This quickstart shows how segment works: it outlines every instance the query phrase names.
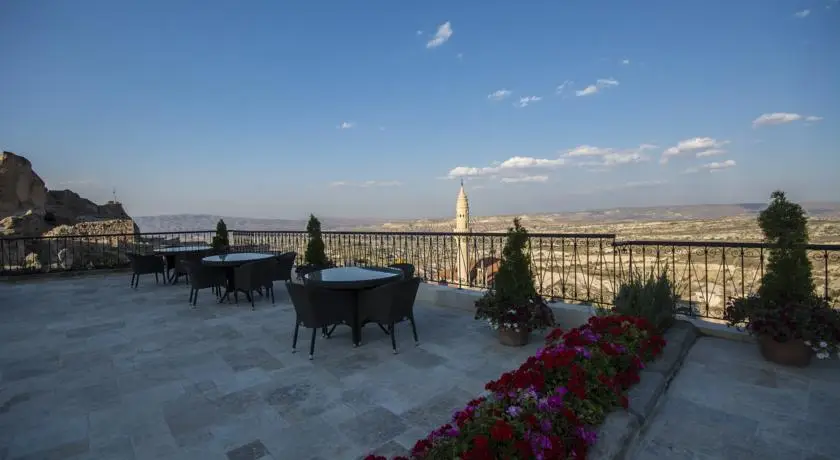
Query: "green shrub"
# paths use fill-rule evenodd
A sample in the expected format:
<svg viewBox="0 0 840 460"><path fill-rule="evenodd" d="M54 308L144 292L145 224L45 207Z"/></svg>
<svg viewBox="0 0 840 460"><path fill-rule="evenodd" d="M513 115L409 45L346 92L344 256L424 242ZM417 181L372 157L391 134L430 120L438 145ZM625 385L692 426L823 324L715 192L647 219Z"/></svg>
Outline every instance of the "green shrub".
<svg viewBox="0 0 840 460"><path fill-rule="evenodd" d="M223 219L220 219L217 224L216 229L216 235L213 237L211 245L213 249L217 251L221 251L225 250L229 248L229 240L228 231L225 223Z"/></svg>
<svg viewBox="0 0 840 460"><path fill-rule="evenodd" d="M304 260L307 265L318 268L325 268L331 266L331 264L325 253L325 245L323 240L320 221L314 215L310 215L306 230L309 237L309 241L304 256Z"/></svg>
<svg viewBox="0 0 840 460"><path fill-rule="evenodd" d="M475 319L484 319L495 329L502 328L516 330L524 329L531 330L540 330L555 325L552 310L537 293L530 265L531 261L526 249L529 239L527 230L521 226L519 218L513 220L513 227L509 228L498 271L495 275L493 286L482 298L475 302L476 310Z"/></svg>
<svg viewBox="0 0 840 460"><path fill-rule="evenodd" d="M666 268L657 277L651 273L647 279L643 281L642 276L633 277L629 282L622 284L614 300L614 312L623 315L646 318L658 332L662 332L669 328L673 323L676 312L678 297L674 294L673 286L668 277Z"/></svg>

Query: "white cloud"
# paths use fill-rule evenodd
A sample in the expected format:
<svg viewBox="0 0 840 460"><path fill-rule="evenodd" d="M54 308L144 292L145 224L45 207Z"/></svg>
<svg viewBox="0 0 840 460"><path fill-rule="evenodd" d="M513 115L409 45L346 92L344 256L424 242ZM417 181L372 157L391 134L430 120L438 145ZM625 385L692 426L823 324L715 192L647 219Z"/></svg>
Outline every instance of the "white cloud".
<svg viewBox="0 0 840 460"><path fill-rule="evenodd" d="M582 145L569 150L563 154L564 157L577 158L582 158L576 164L580 166L591 167L608 167L620 165L644 162L650 159L644 152L657 147L655 145L647 144L642 144L637 147L628 149L622 149L604 148L587 145Z"/></svg>
<svg viewBox="0 0 840 460"><path fill-rule="evenodd" d="M809 9L805 9L801 11L795 13L794 16L798 18L804 18L810 15L810 11Z"/></svg>
<svg viewBox="0 0 840 460"><path fill-rule="evenodd" d="M722 149L707 149L709 150L704 150L696 153L696 157L701 158L699 157L704 157L720 155L726 153L726 150Z"/></svg>
<svg viewBox="0 0 840 460"><path fill-rule="evenodd" d="M753 127L756 127L768 125L775 125L784 124L797 121L803 118L801 114L793 113L777 112L775 113L766 113L761 115L752 122Z"/></svg>
<svg viewBox="0 0 840 460"><path fill-rule="evenodd" d="M548 177L543 175L536 175L534 176L505 177L501 179L501 182L506 183L511 183L538 182L540 183L548 181Z"/></svg>
<svg viewBox="0 0 840 460"><path fill-rule="evenodd" d="M807 116L805 119L805 121L810 122L815 122L823 120L823 117L817 116Z"/></svg>
<svg viewBox="0 0 840 460"><path fill-rule="evenodd" d="M540 101L542 98L538 96L527 96L525 97L521 97L516 105L521 108L527 107L531 103Z"/></svg>
<svg viewBox="0 0 840 460"><path fill-rule="evenodd" d="M402 185L401 182L392 180L390 181L381 181L369 180L361 182L345 181L336 181L329 184L332 187L357 187L361 188L378 187L393 187Z"/></svg>
<svg viewBox="0 0 840 460"><path fill-rule="evenodd" d="M417 36L419 36L423 35L424 32L421 30L417 30L416 33Z"/></svg>
<svg viewBox="0 0 840 460"><path fill-rule="evenodd" d="M337 127L340 129L349 129L355 127L355 123L353 122L344 121Z"/></svg>
<svg viewBox="0 0 840 460"><path fill-rule="evenodd" d="M588 86L582 90L575 91L577 96L585 96L594 94L599 92L600 90L612 87L618 86L619 82L614 79L610 78L608 79L598 79L595 84Z"/></svg>
<svg viewBox="0 0 840 460"><path fill-rule="evenodd" d="M735 160L727 160L722 162L715 162L704 164L703 168L708 170L712 172L724 169L726 169L737 166Z"/></svg>
<svg viewBox="0 0 840 460"><path fill-rule="evenodd" d="M570 150L565 153L565 156L569 157L588 156L599 156L604 155L612 151L612 149L606 148L601 148L588 145L581 145Z"/></svg>
<svg viewBox="0 0 840 460"><path fill-rule="evenodd" d="M669 158L675 156L685 153L688 153L718 149L730 142L728 141L721 141L708 137L698 137L694 138L688 139L679 142L678 144L667 149L663 153L660 162L664 164L668 162Z"/></svg>
<svg viewBox="0 0 840 460"><path fill-rule="evenodd" d="M628 59L624 59L620 62L624 65L628 65L632 62Z"/></svg>
<svg viewBox="0 0 840 460"><path fill-rule="evenodd" d="M448 172L447 177L451 179L465 177L495 176L510 177L521 177L523 171L539 169L552 169L563 165L567 162L564 158L548 159L518 156L515 156L501 162L494 162L491 166L483 167L477 167L459 166L454 168Z"/></svg>
<svg viewBox="0 0 840 460"><path fill-rule="evenodd" d="M564 82L557 86L555 93L555 94L560 95L565 95L565 94L569 88L573 83L573 82L569 80L565 80Z"/></svg>
<svg viewBox="0 0 840 460"><path fill-rule="evenodd" d="M495 91L487 96L488 99L495 101L499 101L504 99L511 95L513 93L509 90L505 89L501 89L496 91Z"/></svg>
<svg viewBox="0 0 840 460"><path fill-rule="evenodd" d="M453 34L453 30L449 21L439 25L433 38L427 42L426 47L429 48L434 48L439 46L443 44L450 39Z"/></svg>

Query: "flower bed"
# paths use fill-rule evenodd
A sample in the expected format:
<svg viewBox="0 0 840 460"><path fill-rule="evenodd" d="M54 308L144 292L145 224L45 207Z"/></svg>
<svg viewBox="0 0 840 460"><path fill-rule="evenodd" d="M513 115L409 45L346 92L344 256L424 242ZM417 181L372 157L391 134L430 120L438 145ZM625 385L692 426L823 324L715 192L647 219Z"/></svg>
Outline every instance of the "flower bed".
<svg viewBox="0 0 840 460"><path fill-rule="evenodd" d="M646 363L661 353L665 342L644 319L627 316L592 317L586 325L564 332L557 328L547 336L546 345L514 371L503 374L498 380L489 382L485 387L492 394L470 401L463 410L457 411L450 422L435 430L415 445L409 458L418 460L547 459L585 458L588 449L596 440L596 429L613 409L628 406L627 389L639 381L639 372ZM368 455L365 460L388 460L383 456ZM393 460L408 460L405 456Z"/></svg>

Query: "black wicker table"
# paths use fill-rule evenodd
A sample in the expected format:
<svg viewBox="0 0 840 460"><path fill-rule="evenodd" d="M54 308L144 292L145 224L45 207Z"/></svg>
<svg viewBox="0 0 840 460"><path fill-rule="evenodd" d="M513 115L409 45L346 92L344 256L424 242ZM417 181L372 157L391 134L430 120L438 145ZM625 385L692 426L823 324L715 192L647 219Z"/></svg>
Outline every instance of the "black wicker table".
<svg viewBox="0 0 840 460"><path fill-rule="evenodd" d="M401 278L403 274L400 269L380 268L342 267L321 270L307 274L305 278L306 282L323 288L350 291L355 291L354 301L352 307L353 324L351 324L353 345L358 346L361 342L361 331L363 324L360 324L359 313L358 292L383 285Z"/></svg>

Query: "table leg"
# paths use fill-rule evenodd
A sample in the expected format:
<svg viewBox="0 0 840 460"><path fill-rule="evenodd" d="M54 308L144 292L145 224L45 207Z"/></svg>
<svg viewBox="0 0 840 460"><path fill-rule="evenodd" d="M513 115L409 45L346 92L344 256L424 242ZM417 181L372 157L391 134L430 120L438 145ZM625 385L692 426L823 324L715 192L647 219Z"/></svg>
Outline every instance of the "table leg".
<svg viewBox="0 0 840 460"><path fill-rule="evenodd" d="M352 334L353 346L356 347L360 346L361 342L361 327L359 315L359 306L357 300L353 308L352 316L352 320L353 324L351 326L352 330Z"/></svg>
<svg viewBox="0 0 840 460"><path fill-rule="evenodd" d="M221 297L218 303L224 303L225 301L229 301L230 295L231 293L235 292L235 287L234 272L232 268L225 267L227 283L226 281L225 292Z"/></svg>

